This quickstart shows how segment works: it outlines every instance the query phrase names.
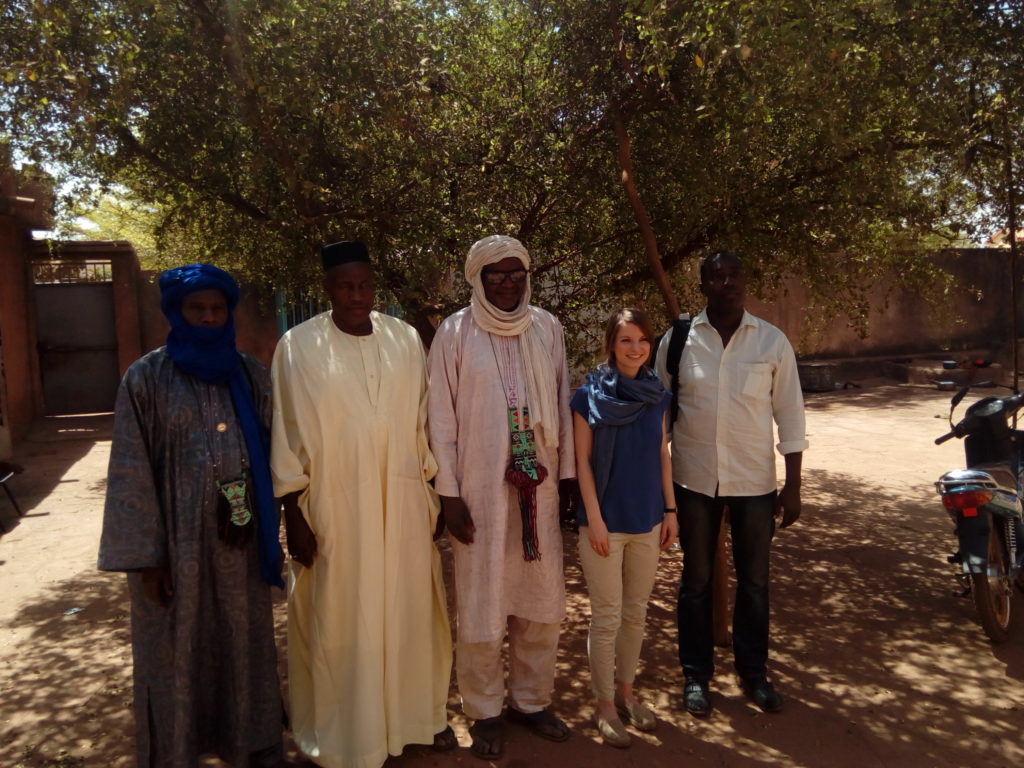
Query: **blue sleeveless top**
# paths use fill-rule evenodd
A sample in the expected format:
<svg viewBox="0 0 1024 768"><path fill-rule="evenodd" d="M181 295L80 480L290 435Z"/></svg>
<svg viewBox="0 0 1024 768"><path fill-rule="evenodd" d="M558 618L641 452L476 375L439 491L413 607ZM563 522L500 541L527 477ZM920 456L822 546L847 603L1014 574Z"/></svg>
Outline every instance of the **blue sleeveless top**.
<svg viewBox="0 0 1024 768"><path fill-rule="evenodd" d="M647 406L639 417L630 423L602 428L618 430L610 471L604 493L599 499L603 519L610 533L640 534L649 532L663 521L665 504L662 488L661 465L661 450L664 414L671 398L668 391L659 403ZM589 419L590 415L589 396L590 381L576 391L570 403L572 410ZM582 527L588 524L585 507L580 502L576 520Z"/></svg>

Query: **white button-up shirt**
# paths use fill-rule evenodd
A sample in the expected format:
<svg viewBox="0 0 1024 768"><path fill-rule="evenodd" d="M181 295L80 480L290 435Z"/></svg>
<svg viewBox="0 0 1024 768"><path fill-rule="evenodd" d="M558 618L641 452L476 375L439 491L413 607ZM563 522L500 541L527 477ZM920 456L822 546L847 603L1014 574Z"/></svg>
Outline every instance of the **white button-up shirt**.
<svg viewBox="0 0 1024 768"><path fill-rule="evenodd" d="M726 348L719 334L708 320L705 309L693 321L679 364L678 413L672 436L673 479L678 485L708 496L755 496L776 491L773 420L778 427L778 450L782 455L806 450L804 406L793 349L784 334L774 326L746 312ZM654 367L666 388L671 388L671 379L665 368L671 330L659 347Z"/></svg>

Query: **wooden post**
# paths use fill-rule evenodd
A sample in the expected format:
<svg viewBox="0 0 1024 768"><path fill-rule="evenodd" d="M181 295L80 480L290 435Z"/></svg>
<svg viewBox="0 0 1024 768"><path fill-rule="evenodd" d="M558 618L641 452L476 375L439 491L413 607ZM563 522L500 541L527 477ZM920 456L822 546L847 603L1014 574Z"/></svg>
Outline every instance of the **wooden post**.
<svg viewBox="0 0 1024 768"><path fill-rule="evenodd" d="M1011 337L1013 345L1013 390L1018 391L1020 362L1018 348L1018 266L1017 219L1015 186L1012 137L1007 126L1007 119L1004 111L1003 122L1005 140L1004 153L1004 165L1007 213L1008 240L1011 258L1010 281L1011 309ZM1013 418L1014 427L1017 427L1017 414L1015 411Z"/></svg>
<svg viewBox="0 0 1024 768"><path fill-rule="evenodd" d="M648 267L665 303L666 313L670 322L679 317L681 309L663 265L656 237L645 205L636 185L628 126L628 117L624 112L621 101L617 96L612 96L609 106L612 128L616 137L620 181L640 232ZM713 622L715 643L719 645L729 645L728 576L723 519L723 529L720 533L713 577ZM616 45L618 61L627 80L632 80L632 65L625 53L619 19L622 10L617 0L611 0L609 7L612 36Z"/></svg>

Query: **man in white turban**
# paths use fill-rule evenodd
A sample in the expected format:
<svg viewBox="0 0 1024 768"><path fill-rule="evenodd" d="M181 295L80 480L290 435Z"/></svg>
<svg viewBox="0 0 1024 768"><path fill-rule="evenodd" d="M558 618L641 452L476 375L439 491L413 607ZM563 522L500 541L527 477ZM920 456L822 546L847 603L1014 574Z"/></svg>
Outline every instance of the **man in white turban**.
<svg viewBox="0 0 1024 768"><path fill-rule="evenodd" d="M530 304L530 255L517 239L497 235L476 242L468 254L464 273L473 290L470 306L443 320L431 345L428 414L431 447L439 466L436 481L454 553L457 616L456 675L465 714L475 721L470 729L473 753L486 760L498 757L503 751L505 688L501 652L506 633L509 641L508 702L506 718L553 742L569 738L568 727L550 711L558 637L565 609L562 544L559 526L559 501L570 493L575 472L569 392L562 326L551 313Z"/></svg>

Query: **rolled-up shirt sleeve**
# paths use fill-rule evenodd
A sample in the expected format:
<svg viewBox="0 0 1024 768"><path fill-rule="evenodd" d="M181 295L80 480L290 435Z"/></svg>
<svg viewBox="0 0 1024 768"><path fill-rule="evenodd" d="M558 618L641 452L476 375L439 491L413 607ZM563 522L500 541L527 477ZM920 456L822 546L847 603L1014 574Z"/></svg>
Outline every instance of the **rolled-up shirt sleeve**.
<svg viewBox="0 0 1024 768"><path fill-rule="evenodd" d="M804 405L795 356L791 344L782 336L780 340L781 345L778 363L773 380L772 396L773 416L778 428L779 441L776 447L782 455L805 451L809 445L806 435L806 429Z"/></svg>

